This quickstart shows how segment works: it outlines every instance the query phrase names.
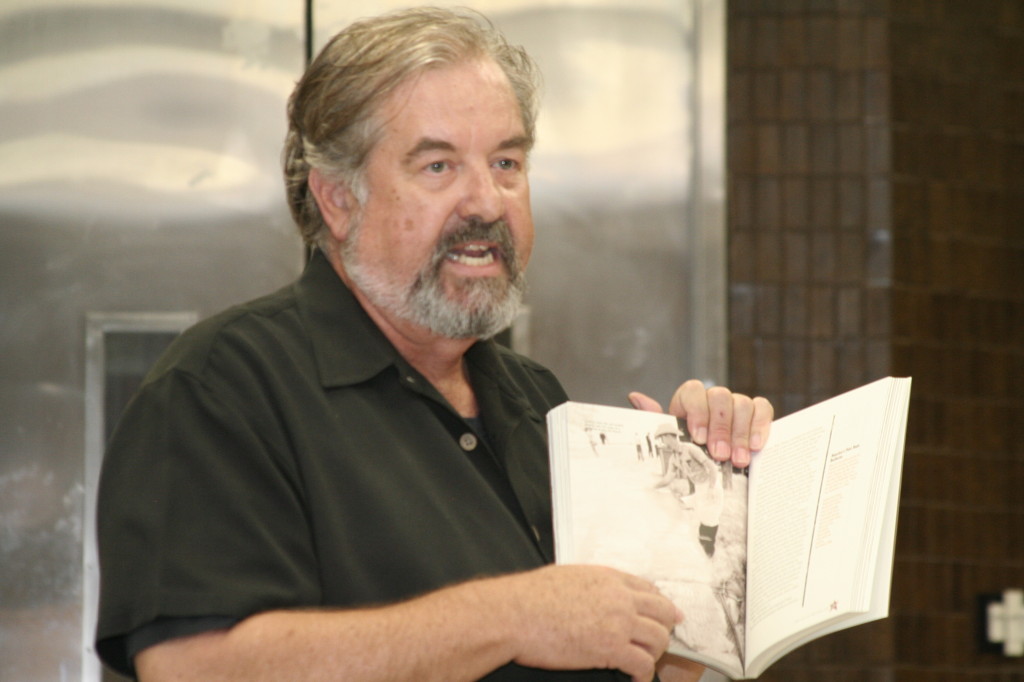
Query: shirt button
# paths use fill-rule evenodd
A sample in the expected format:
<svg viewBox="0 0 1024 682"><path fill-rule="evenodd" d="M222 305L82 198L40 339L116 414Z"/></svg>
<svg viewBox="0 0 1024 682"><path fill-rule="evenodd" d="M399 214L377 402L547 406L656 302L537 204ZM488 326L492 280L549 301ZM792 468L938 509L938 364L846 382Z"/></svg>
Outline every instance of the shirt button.
<svg viewBox="0 0 1024 682"><path fill-rule="evenodd" d="M473 434L468 432L462 435L459 440L460 446L466 451L472 451L477 447L478 441L477 437Z"/></svg>

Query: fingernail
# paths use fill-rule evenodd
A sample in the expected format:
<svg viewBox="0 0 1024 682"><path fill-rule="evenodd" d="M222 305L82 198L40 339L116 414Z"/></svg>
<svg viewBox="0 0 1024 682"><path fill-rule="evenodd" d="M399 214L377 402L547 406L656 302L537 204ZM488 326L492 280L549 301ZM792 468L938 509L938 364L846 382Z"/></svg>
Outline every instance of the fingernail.
<svg viewBox="0 0 1024 682"><path fill-rule="evenodd" d="M724 441L719 441L715 446L714 457L720 461L724 461L730 458L731 454L729 445Z"/></svg>
<svg viewBox="0 0 1024 682"><path fill-rule="evenodd" d="M750 446L752 451L758 451L762 449L762 440L760 434L753 434L750 440Z"/></svg>
<svg viewBox="0 0 1024 682"><path fill-rule="evenodd" d="M732 461L740 468L746 467L750 462L750 451L744 448L738 448Z"/></svg>
<svg viewBox="0 0 1024 682"><path fill-rule="evenodd" d="M639 400L633 395L627 396L628 400L634 409L642 409Z"/></svg>
<svg viewBox="0 0 1024 682"><path fill-rule="evenodd" d="M708 431L706 427L698 428L694 437L694 442L700 445L706 444L707 440Z"/></svg>

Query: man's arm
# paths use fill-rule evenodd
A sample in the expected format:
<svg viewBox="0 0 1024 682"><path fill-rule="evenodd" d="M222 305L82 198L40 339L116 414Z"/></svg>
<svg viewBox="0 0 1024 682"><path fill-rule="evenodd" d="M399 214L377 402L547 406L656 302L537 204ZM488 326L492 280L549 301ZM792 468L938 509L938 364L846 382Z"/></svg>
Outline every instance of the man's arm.
<svg viewBox="0 0 1024 682"><path fill-rule="evenodd" d="M392 606L346 611L275 611L253 616L230 629L172 640L146 649L135 658L142 682L173 680L276 680L286 678L310 680L357 679L473 680L511 661L527 666L554 669L618 668L638 681L650 680L656 663L663 682L690 682L699 679L704 667L674 656L663 656L671 628L679 618L674 606L647 581L602 567L554 566L514 575L468 582ZM739 465L765 443L772 416L772 405L760 398L752 399L717 388L706 391L698 381L682 385L670 402L670 412L689 421L691 434L706 435L708 444L726 442L729 456ZM636 393L629 395L635 407L660 411L656 401Z"/></svg>
<svg viewBox="0 0 1024 682"><path fill-rule="evenodd" d="M168 641L142 651L135 660L141 682L162 682L168 680L264 680L301 679L313 682L324 680L474 680L509 662L544 669L620 669L638 681L650 680L669 639L669 629L679 620L675 607L647 581L608 568L587 566L550 566L523 573L467 582L391 606L354 610L273 611L250 617L232 628Z"/></svg>

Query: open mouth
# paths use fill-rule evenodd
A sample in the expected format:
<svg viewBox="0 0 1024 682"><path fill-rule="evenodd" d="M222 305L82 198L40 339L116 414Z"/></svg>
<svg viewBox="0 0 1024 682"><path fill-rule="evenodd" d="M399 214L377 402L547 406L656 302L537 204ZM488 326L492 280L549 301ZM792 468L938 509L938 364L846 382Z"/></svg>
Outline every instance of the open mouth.
<svg viewBox="0 0 1024 682"><path fill-rule="evenodd" d="M494 245L478 244L463 244L451 249L445 254L445 258L449 261L469 266L482 266L491 264L500 259L500 250Z"/></svg>

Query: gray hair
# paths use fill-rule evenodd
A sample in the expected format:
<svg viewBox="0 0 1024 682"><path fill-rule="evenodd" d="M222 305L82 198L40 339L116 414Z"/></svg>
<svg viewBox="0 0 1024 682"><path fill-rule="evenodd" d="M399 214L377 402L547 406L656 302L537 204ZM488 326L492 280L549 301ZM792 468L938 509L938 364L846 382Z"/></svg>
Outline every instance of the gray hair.
<svg viewBox="0 0 1024 682"><path fill-rule="evenodd" d="M353 23L337 35L319 53L296 86L288 102L288 131L282 156L288 203L303 239L310 244L321 243L326 227L308 185L309 170L316 168L330 178L346 183L361 204L367 195L362 171L380 132L376 114L388 96L411 77L430 69L456 65L475 59L488 58L497 63L507 77L518 102L526 135L532 145L538 106L540 75L535 63L521 47L510 44L488 19L473 11L422 7L389 13Z"/></svg>

